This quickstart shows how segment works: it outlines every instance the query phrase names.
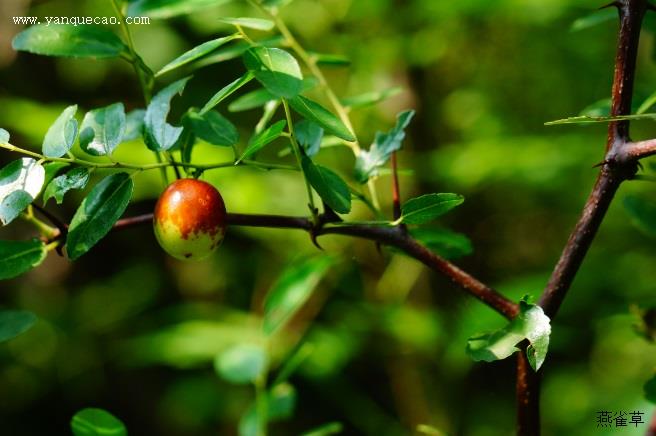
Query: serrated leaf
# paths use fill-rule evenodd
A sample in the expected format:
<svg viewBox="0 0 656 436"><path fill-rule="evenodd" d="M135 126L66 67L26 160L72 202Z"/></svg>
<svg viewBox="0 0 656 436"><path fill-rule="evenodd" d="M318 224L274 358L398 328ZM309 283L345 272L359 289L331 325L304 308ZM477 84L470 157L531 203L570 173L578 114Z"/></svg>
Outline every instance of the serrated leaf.
<svg viewBox="0 0 656 436"><path fill-rule="evenodd" d="M227 349L218 355L214 362L214 367L217 374L227 381L237 384L242 384L253 383L260 377L264 375L268 365L268 357L263 347L255 344L240 344Z"/></svg>
<svg viewBox="0 0 656 436"><path fill-rule="evenodd" d="M651 402L655 404L656 404L656 373L651 379L646 382L643 388L645 396L646 399Z"/></svg>
<svg viewBox="0 0 656 436"><path fill-rule="evenodd" d="M64 196L68 191L75 189L83 189L89 181L89 168L81 167L70 169L64 174L56 177L47 185L43 197L43 203L46 204L49 199L54 197L57 203L57 204L62 204Z"/></svg>
<svg viewBox="0 0 656 436"><path fill-rule="evenodd" d="M188 117L193 133L199 138L211 144L221 146L233 146L239 141L239 135L237 129L231 122L215 111L209 111L203 115L193 112L188 113Z"/></svg>
<svg viewBox="0 0 656 436"><path fill-rule="evenodd" d="M403 87L395 87L387 90L370 92L342 99L342 104L347 107L354 109L373 105L385 100L398 94L403 91Z"/></svg>
<svg viewBox="0 0 656 436"><path fill-rule="evenodd" d="M183 127L175 127L167 123L166 120L169 113L172 99L176 94L181 94L191 77L186 77L171 84L162 90L153 98L146 111L144 119L144 136L145 142L148 148L154 151L164 151L173 147L183 131Z"/></svg>
<svg viewBox="0 0 656 436"><path fill-rule="evenodd" d="M236 99L227 107L230 112L240 112L264 106L269 102L277 99L278 98L265 89L259 89L243 95Z"/></svg>
<svg viewBox="0 0 656 436"><path fill-rule="evenodd" d="M244 53L243 57L245 66L265 88L275 96L283 98L291 99L297 96L301 91L303 78L299 64L293 56L282 49L259 46L251 48Z"/></svg>
<svg viewBox="0 0 656 436"><path fill-rule="evenodd" d="M237 34L215 39L201 44L191 49L167 64L158 71L155 75L157 77L204 57L223 45L239 37Z"/></svg>
<svg viewBox="0 0 656 436"><path fill-rule="evenodd" d="M37 266L44 260L47 255L44 243L38 239L34 239L29 241L0 241L0 280L10 279L23 274Z"/></svg>
<svg viewBox="0 0 656 436"><path fill-rule="evenodd" d="M319 151L321 146L321 142L323 138L324 130L321 126L314 122L306 120L302 120L294 125L294 131L298 142L308 157L314 157Z"/></svg>
<svg viewBox="0 0 656 436"><path fill-rule="evenodd" d="M273 21L266 19L243 17L237 18L227 17L219 19L221 22L232 25L241 27L264 31L268 31L273 29L275 25Z"/></svg>
<svg viewBox="0 0 656 436"><path fill-rule="evenodd" d="M494 332L473 337L468 340L467 352L474 361L491 361L504 359L518 350L517 345L524 340L529 340L529 345L526 351L527 357L532 368L536 371L542 366L547 354L551 329L550 320L544 313L541 307L520 301L520 313L504 327Z"/></svg>
<svg viewBox="0 0 656 436"><path fill-rule="evenodd" d="M299 96L288 101L294 110L305 118L318 124L328 133L336 136L347 141L354 141L355 138L348 128L334 115L329 111L319 104L305 97Z"/></svg>
<svg viewBox="0 0 656 436"><path fill-rule="evenodd" d="M248 158L276 139L281 136L286 125L286 120L280 120L254 136L250 140L248 146L238 161L238 162Z"/></svg>
<svg viewBox="0 0 656 436"><path fill-rule="evenodd" d="M268 293L264 303L264 331L267 335L271 335L284 326L305 303L310 297L314 289L328 270L334 263L334 258L327 256L299 259L288 266Z"/></svg>
<svg viewBox="0 0 656 436"><path fill-rule="evenodd" d="M77 111L77 105L71 105L66 108L49 128L45 136L42 147L43 153L46 157L57 158L62 157L70 150L74 143L78 132L78 125L77 121L74 117Z"/></svg>
<svg viewBox="0 0 656 436"><path fill-rule="evenodd" d="M127 125L127 121L123 103L116 103L108 106L87 112L80 128L80 146L86 153L96 156L100 156L111 155L115 149L123 140Z"/></svg>
<svg viewBox="0 0 656 436"><path fill-rule="evenodd" d="M128 13L131 16L142 16L146 15L153 18L171 18L180 15L184 15L201 11L208 8L218 6L228 2L230 0L135 0L129 2Z"/></svg>
<svg viewBox="0 0 656 436"><path fill-rule="evenodd" d="M122 140L124 142L135 140L140 138L143 136L144 124L144 119L146 111L143 109L135 109L128 113L126 117L126 128Z"/></svg>
<svg viewBox="0 0 656 436"><path fill-rule="evenodd" d="M632 222L636 227L649 236L656 237L656 204L653 200L632 195L625 198L624 203L625 208L630 217Z"/></svg>
<svg viewBox="0 0 656 436"><path fill-rule="evenodd" d="M319 165L316 165L308 158L304 156L301 161L304 173L311 185L327 205L336 212L344 214L349 213L351 209L351 194L348 185L340 178L338 174L327 168Z"/></svg>
<svg viewBox="0 0 656 436"><path fill-rule="evenodd" d="M7 225L17 217L27 206L33 202L42 189L45 177L45 171L43 167L32 158L22 158L12 162L0 170L0 221L3 225Z"/></svg>
<svg viewBox="0 0 656 436"><path fill-rule="evenodd" d="M223 100L231 95L247 83L251 81L254 77L252 73L249 72L227 85L220 90L213 96L210 99L204 106L201 110L199 114L203 114L208 112L222 102Z"/></svg>
<svg viewBox="0 0 656 436"><path fill-rule="evenodd" d="M450 193L438 193L436 194L428 194L408 200L402 207L402 212L401 221L407 224L423 224L443 215L464 202L464 197L458 194Z"/></svg>
<svg viewBox="0 0 656 436"><path fill-rule="evenodd" d="M414 111L410 110L400 113L397 117L397 125L387 133L377 132L375 138L374 142L371 146L369 151L363 150L356 156L355 175L356 180L361 183L366 183L370 177L378 176L380 167L384 165L389 159L393 152L401 149L403 140L405 139L405 130L414 116Z"/></svg>
<svg viewBox="0 0 656 436"><path fill-rule="evenodd" d="M107 58L118 57L128 49L116 34L106 28L92 25L74 26L63 24L52 24L48 25L35 25L24 30L14 37L11 45L15 50L50 56Z"/></svg>
<svg viewBox="0 0 656 436"><path fill-rule="evenodd" d="M10 135L8 131L4 129L0 128L0 144L8 144L10 140Z"/></svg>
<svg viewBox="0 0 656 436"><path fill-rule="evenodd" d="M127 430L125 426L120 420L110 413L102 409L94 408L85 408L75 414L71 421L71 428L74 436L127 436Z"/></svg>
<svg viewBox="0 0 656 436"><path fill-rule="evenodd" d="M447 259L456 259L471 254L473 251L472 243L468 237L462 234L443 228L422 228L420 229L412 229L411 234L413 237L432 251Z"/></svg>
<svg viewBox="0 0 656 436"><path fill-rule="evenodd" d="M16 310L2 310L0 313L0 343L13 339L31 328L37 320L37 317L32 313L28 311Z"/></svg>
<svg viewBox="0 0 656 436"><path fill-rule="evenodd" d="M133 190L133 181L128 173L117 173L109 176L100 181L89 193L78 208L70 224L66 245L69 257L74 260L86 253L109 232L114 224L124 212L131 198Z"/></svg>

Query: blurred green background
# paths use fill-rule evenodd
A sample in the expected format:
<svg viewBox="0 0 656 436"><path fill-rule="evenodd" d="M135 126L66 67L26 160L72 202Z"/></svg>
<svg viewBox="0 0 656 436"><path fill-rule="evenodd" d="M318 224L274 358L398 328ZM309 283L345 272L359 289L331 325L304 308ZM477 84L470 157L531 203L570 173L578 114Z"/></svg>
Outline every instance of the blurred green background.
<svg viewBox="0 0 656 436"><path fill-rule="evenodd" d="M537 299L598 173L592 166L603 158L606 125L544 127L543 122L577 114L591 103L609 97L617 32L616 19L573 32L571 23L602 5L599 1L531 0L405 0L296 0L284 9L285 20L308 49L347 56L353 64L324 70L341 97L402 85L404 92L372 108L352 111L353 121L362 143L370 143L376 131L392 128L396 113L409 107L418 110L400 159L403 198L430 192L456 192L466 195L466 203L439 224L471 237L475 252L455 262L515 300L528 293ZM27 333L0 347L0 433L8 435L69 435L69 418L82 407L103 407L122 419L133 435L232 435L253 400L252 388L232 385L218 378L212 367L214 356L229 345L253 340L265 293L288 263L318 252L302 231L230 228L223 246L207 262L183 263L164 255L147 226L111 234L75 264L53 253L42 266L23 277L0 284L0 306L33 310L41 320ZM417 424L427 424L449 435L501 435L514 433L514 359L488 364L472 362L464 352L467 337L503 325L503 319L412 259L386 249L379 253L373 243L334 236L321 238L325 250L341 259L274 347L277 356L305 343L308 356L291 379L297 401L293 416L270 425L272 435L295 435L326 422L342 421L345 435L414 435ZM653 237L635 227L622 204L627 196L653 197L654 184L637 180L623 185L554 325L550 351L544 369L542 412L545 435L613 435L618 429L597 429L597 411L642 411L647 422L655 408L643 398L642 387L656 367L656 346L637 331L640 311L656 306L656 254ZM48 127L66 105L77 103L83 111L122 100L128 109L144 107L137 81L127 62L46 58L10 51L9 40L21 29L11 23L11 15L52 16L113 15L109 1L101 0L2 0L0 22L0 125L12 133L12 144L37 150ZM231 32L219 17L255 15L245 2L235 1L188 15L133 27L137 49L154 70L200 42ZM304 187L297 174L238 168L211 172L205 177L220 189L230 212L305 214ZM243 64L237 59L196 70L184 96L174 101L173 120L189 105L200 106L216 91L242 74ZM648 17L641 40L635 100L639 103L656 89L655 16ZM149 212L162 187L157 171L138 176L135 195L126 215ZM320 153L319 160L351 180L353 157L346 148L332 148ZM123 144L116 153L120 160L149 161L153 158L139 142ZM63 206L48 205L55 215L69 221L84 193L71 193ZM259 113L227 114L239 127L244 145ZM18 222L0 230L1 239L27 239L33 229ZM230 156L229 151L201 145L195 159L217 162ZM384 175L376 181L386 213L390 213L390 178ZM633 124L634 140L656 136L653 121ZM644 434L647 425L619 430L624 434ZM352 217L367 219L365 208L357 207ZM174 73L158 83L160 87L178 77ZM17 156L2 152L3 165Z"/></svg>

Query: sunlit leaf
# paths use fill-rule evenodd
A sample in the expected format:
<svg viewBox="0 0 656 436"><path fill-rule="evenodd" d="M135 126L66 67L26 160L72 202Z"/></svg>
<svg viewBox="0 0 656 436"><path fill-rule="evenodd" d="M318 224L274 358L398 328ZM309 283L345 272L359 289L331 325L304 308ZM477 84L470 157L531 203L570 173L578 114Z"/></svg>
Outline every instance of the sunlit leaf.
<svg viewBox="0 0 656 436"><path fill-rule="evenodd" d="M272 30L275 25L273 21L267 19L253 18L246 17L236 18L226 17L219 20L224 23L229 24L236 26L258 30L267 31Z"/></svg>
<svg viewBox="0 0 656 436"><path fill-rule="evenodd" d="M246 159L254 154L273 141L281 136L286 126L286 120L280 120L261 132L253 136L249 142L248 146L240 158L239 161Z"/></svg>
<svg viewBox="0 0 656 436"><path fill-rule="evenodd" d="M231 95L247 83L251 81L254 77L252 73L248 72L241 77L232 82L224 87L220 90L213 96L210 99L204 106L201 110L199 114L204 114L212 109L222 102L223 100Z"/></svg>
<svg viewBox="0 0 656 436"><path fill-rule="evenodd" d="M305 97L299 95L291 100L289 102L293 109L305 118L318 124L328 133L336 136L347 141L352 141L356 139L351 132L341 121L341 120L321 105Z"/></svg>
<svg viewBox="0 0 656 436"><path fill-rule="evenodd" d="M56 177L47 185L43 195L43 203L45 204L49 199L54 197L57 203L60 204L63 202L64 196L68 191L75 189L83 189L86 185L89 179L89 170L85 167L79 167L69 170L64 174Z"/></svg>
<svg viewBox="0 0 656 436"><path fill-rule="evenodd" d="M76 413L71 420L71 428L74 436L127 436L127 430L125 426L120 420L110 413L102 409L94 408L85 408Z"/></svg>
<svg viewBox="0 0 656 436"><path fill-rule="evenodd" d="M36 238L28 241L0 241L0 280L10 279L18 276L28 271L37 266L44 260L47 255L44 243Z"/></svg>
<svg viewBox="0 0 656 436"><path fill-rule="evenodd" d="M0 310L0 343L13 339L31 328L37 320L37 317L31 312L19 310Z"/></svg>
<svg viewBox="0 0 656 436"><path fill-rule="evenodd" d="M71 148L77 136L78 130L78 125L77 121L74 117L77 110L77 105L71 105L66 108L49 128L45 136L42 147L43 153L46 157L58 158L64 156Z"/></svg>
<svg viewBox="0 0 656 436"><path fill-rule="evenodd" d="M27 28L13 38L12 47L16 50L51 56L78 57L108 58L120 56L123 52L127 52L127 48L116 34L106 28L92 25L75 26L64 24L51 24L47 25L38 25Z"/></svg>
<svg viewBox="0 0 656 436"><path fill-rule="evenodd" d="M292 55L282 49L259 46L251 48L243 54L244 63L249 71L253 73L256 78L269 92L278 97L291 99L297 96L301 91L303 77L298 63Z"/></svg>
<svg viewBox="0 0 656 436"><path fill-rule="evenodd" d="M128 113L126 117L126 129L122 139L123 142L131 141L142 137L144 128L144 119L146 111L142 109L135 109Z"/></svg>
<svg viewBox="0 0 656 436"><path fill-rule="evenodd" d="M98 156L111 155L115 149L123 140L127 125L127 121L123 103L117 103L87 112L80 128L80 147L86 152L92 155Z"/></svg>
<svg viewBox="0 0 656 436"><path fill-rule="evenodd" d="M157 77L197 60L211 53L221 46L239 37L240 36L236 34L225 37L215 39L201 44L186 52L167 64L158 71L155 75Z"/></svg>
<svg viewBox="0 0 656 436"><path fill-rule="evenodd" d="M45 169L35 160L31 158L22 158L12 162L0 170L0 221L3 225L7 225L17 217L27 206L33 202L40 192L43 186L45 178Z"/></svg>
<svg viewBox="0 0 656 436"><path fill-rule="evenodd" d="M102 180L90 191L77 210L70 224L66 245L69 257L74 260L86 253L109 232L114 224L124 212L131 198L133 190L133 181L128 173L117 173L106 177Z"/></svg>
<svg viewBox="0 0 656 436"><path fill-rule="evenodd" d="M8 144L10 140L10 135L8 131L4 129L0 128L0 144Z"/></svg>
<svg viewBox="0 0 656 436"><path fill-rule="evenodd" d="M171 84L162 90L153 98L146 111L144 122L144 136L146 144L151 150L158 151L162 151L170 149L176 142L182 133L183 127L175 127L167 123L166 120L170 110L172 98L177 94L182 93L190 77L186 77Z"/></svg>
<svg viewBox="0 0 656 436"><path fill-rule="evenodd" d="M308 157L313 157L319 152L324 132L323 128L321 126L314 122L306 120L302 120L294 125L294 131L298 142Z"/></svg>
<svg viewBox="0 0 656 436"><path fill-rule="evenodd" d="M422 224L433 220L438 217L443 215L464 202L464 197L458 194L448 193L438 193L436 194L427 194L409 200L402 205L402 212L401 221L407 224Z"/></svg>

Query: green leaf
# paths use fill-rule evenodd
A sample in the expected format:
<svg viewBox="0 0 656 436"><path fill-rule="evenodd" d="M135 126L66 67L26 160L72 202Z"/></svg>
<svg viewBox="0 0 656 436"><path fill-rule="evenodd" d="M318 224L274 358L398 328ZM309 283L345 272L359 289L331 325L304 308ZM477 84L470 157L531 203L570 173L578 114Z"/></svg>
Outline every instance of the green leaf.
<svg viewBox="0 0 656 436"><path fill-rule="evenodd" d="M333 423L328 423L306 432L302 433L301 436L328 436L342 433L343 429L343 425L339 422L331 422Z"/></svg>
<svg viewBox="0 0 656 436"><path fill-rule="evenodd" d="M167 123L166 120L170 110L171 101L174 95L182 93L190 77L186 77L171 84L162 90L153 98L146 111L144 119L144 136L145 142L149 149L156 151L164 151L170 149L176 142L182 133L183 127L175 127Z"/></svg>
<svg viewBox="0 0 656 436"><path fill-rule="evenodd" d="M238 162L248 158L276 139L281 136L286 125L286 120L280 120L261 132L253 136L250 140L248 146L238 161Z"/></svg>
<svg viewBox="0 0 656 436"><path fill-rule="evenodd" d="M77 111L77 105L71 105L64 110L50 127L45 136L42 147L44 156L55 158L63 157L71 148L77 136L78 130L78 125L77 121L74 117Z"/></svg>
<svg viewBox="0 0 656 436"><path fill-rule="evenodd" d="M454 259L469 255L473 252L472 244L468 237L462 234L454 232L450 230L442 228L422 228L411 230L411 235L430 250L447 259Z"/></svg>
<svg viewBox="0 0 656 436"><path fill-rule="evenodd" d="M44 243L36 238L29 241L0 241L0 280L10 279L18 276L28 271L37 266L46 258L47 254Z"/></svg>
<svg viewBox="0 0 656 436"><path fill-rule="evenodd" d="M402 207L402 212L401 221L407 224L422 224L433 220L438 217L443 215L464 202L464 197L458 194L448 193L439 193L437 194L428 194L408 200Z"/></svg>
<svg viewBox="0 0 656 436"><path fill-rule="evenodd" d="M123 53L127 53L127 48L116 34L103 27L89 25L77 26L62 24L32 26L24 30L14 37L11 45L15 50L50 56L107 58L118 57Z"/></svg>
<svg viewBox="0 0 656 436"><path fill-rule="evenodd" d="M200 11L207 8L222 5L230 0L135 0L129 2L128 13L131 16L142 16L146 15L153 18L170 18L180 15L184 15Z"/></svg>
<svg viewBox="0 0 656 436"><path fill-rule="evenodd" d="M10 140L10 135L8 131L4 129L0 128L0 144L8 144Z"/></svg>
<svg viewBox="0 0 656 436"><path fill-rule="evenodd" d="M644 386L644 390L645 398L649 401L656 404L656 373L651 379L646 382Z"/></svg>
<svg viewBox="0 0 656 436"><path fill-rule="evenodd" d="M96 156L100 156L111 155L117 146L122 142L127 126L127 121L123 103L116 103L108 106L87 112L80 128L80 146L86 153Z"/></svg>
<svg viewBox="0 0 656 436"><path fill-rule="evenodd" d="M633 120L656 120L656 113L643 113L641 114L613 116L582 116L570 117L563 119L547 122L544 125L577 124L605 123L614 121Z"/></svg>
<svg viewBox="0 0 656 436"><path fill-rule="evenodd" d="M207 55L223 45L239 37L239 35L235 34L229 36L215 39L201 44L186 52L163 67L155 74L156 78L164 74L201 58Z"/></svg>
<svg viewBox="0 0 656 436"><path fill-rule="evenodd" d="M282 49L259 46L248 49L243 55L244 63L248 70L253 73L255 77L269 92L278 97L291 99L297 96L301 91L303 77L298 63L292 55Z"/></svg>
<svg viewBox="0 0 656 436"><path fill-rule="evenodd" d="M199 138L211 144L221 146L233 146L239 141L239 135L237 129L231 122L215 111L211 111L202 115L191 111L188 115L189 122L191 123L193 133Z"/></svg>
<svg viewBox="0 0 656 436"><path fill-rule="evenodd" d="M467 352L474 361L491 361L504 359L518 350L517 345L525 339L530 342L526 352L531 367L536 371L542 366L547 353L551 331L550 320L544 313L541 307L520 301L520 313L504 327L494 332L473 337L468 340Z"/></svg>
<svg viewBox="0 0 656 436"><path fill-rule="evenodd" d="M384 165L389 159L393 152L401 149L402 142L405 138L405 130L414 116L414 110L401 112L397 117L397 125L387 133L377 132L375 138L374 142L371 146L369 151L363 150L356 156L355 175L356 180L361 183L366 183L370 177L378 176L380 167Z"/></svg>
<svg viewBox="0 0 656 436"><path fill-rule="evenodd" d="M43 203L46 204L49 199L54 197L57 203L60 204L63 202L64 195L69 191L73 189L83 189L89 181L89 172L88 168L82 167L78 167L70 170L64 174L56 177L47 185L43 197Z"/></svg>
<svg viewBox="0 0 656 436"><path fill-rule="evenodd" d="M89 193L78 208L70 224L66 245L69 257L74 260L86 253L109 232L114 224L124 212L131 198L133 190L133 181L128 173L117 173L109 176L100 181Z"/></svg>
<svg viewBox="0 0 656 436"><path fill-rule="evenodd" d="M313 157L319 152L324 132L323 128L321 126L314 122L306 120L302 120L294 125L294 131L298 142L308 157Z"/></svg>
<svg viewBox="0 0 656 436"><path fill-rule="evenodd" d="M243 41L238 42L238 43L223 47L220 48L210 55L202 59L198 63L198 67L205 66L222 62L237 58L241 56L252 47L250 43ZM281 45L285 39L280 34L272 37L258 40L259 45L267 47L275 47Z"/></svg>
<svg viewBox="0 0 656 436"><path fill-rule="evenodd" d="M71 428L74 436L127 436L127 430L125 426L120 420L110 413L102 409L94 408L85 408L76 413L71 420Z"/></svg>
<svg viewBox="0 0 656 436"><path fill-rule="evenodd" d="M256 30L269 31L273 29L275 25L273 21L265 19L253 18L243 17L245 18L233 18L230 17L226 18L221 18L220 21L224 23L245 28L255 29Z"/></svg>
<svg viewBox="0 0 656 436"><path fill-rule="evenodd" d="M271 335L286 324L289 320L305 303L310 297L313 290L334 262L333 258L325 256L301 259L297 260L287 267L267 295L264 304L264 330L267 335Z"/></svg>
<svg viewBox="0 0 656 436"><path fill-rule="evenodd" d="M264 106L270 101L273 101L277 99L275 96L265 89L259 89L248 93L236 99L227 107L230 112L240 112Z"/></svg>
<svg viewBox="0 0 656 436"><path fill-rule="evenodd" d="M251 81L254 77L252 73L249 72L227 85L217 92L204 106L201 110L199 114L203 114L208 112L215 107L224 100L247 83Z"/></svg>
<svg viewBox="0 0 656 436"><path fill-rule="evenodd" d="M333 66L342 67L351 65L351 61L347 57L339 55L331 54L326 54L311 52L310 55L314 58L316 63L320 65Z"/></svg>
<svg viewBox="0 0 656 436"><path fill-rule="evenodd" d="M631 195L624 198L624 204L625 208L630 217L632 222L636 227L649 236L656 237L656 203L652 200Z"/></svg>
<svg viewBox="0 0 656 436"><path fill-rule="evenodd" d="M254 383L257 379L265 374L268 364L268 358L263 346L252 344L241 344L232 347L219 354L216 358L214 364L215 370L223 379L236 384L241 384Z"/></svg>
<svg viewBox="0 0 656 436"><path fill-rule="evenodd" d="M346 98L342 99L342 104L347 107L354 109L373 105L385 100L398 94L403 91L403 87L395 87L387 90L370 92Z"/></svg>
<svg viewBox="0 0 656 436"><path fill-rule="evenodd" d="M144 129L144 119L146 111L142 109L135 109L127 114L126 119L126 129L122 139L123 142L131 141L142 137Z"/></svg>
<svg viewBox="0 0 656 436"><path fill-rule="evenodd" d="M23 158L14 161L9 164L0 171L0 221L3 225L7 225L12 221L30 204L31 204L41 191L45 178L45 169L32 158Z"/></svg>
<svg viewBox="0 0 656 436"><path fill-rule="evenodd" d="M574 21L571 26L570 30L573 32L583 30L611 20L617 20L618 16L617 10L614 8L608 8L604 9L598 10L584 17L579 18Z"/></svg>
<svg viewBox="0 0 656 436"><path fill-rule="evenodd" d="M316 123L325 129L326 132L336 136L347 141L354 141L355 138L348 128L334 115L318 103L299 95L291 100L289 102L293 109L298 113L307 119Z"/></svg>
<svg viewBox="0 0 656 436"><path fill-rule="evenodd" d="M301 161L304 173L311 185L327 205L336 212L344 214L350 212L351 208L351 194L348 186L336 173L329 169L320 165L316 165L307 157L303 156Z"/></svg>
<svg viewBox="0 0 656 436"><path fill-rule="evenodd" d="M290 418L293 414L296 403L296 391L294 387L287 383L283 383L274 386L267 394L265 398L267 409L267 413L265 418L266 422L274 422ZM258 422L259 422L256 405L254 403L242 417L239 423L239 436L258 436Z"/></svg>
<svg viewBox="0 0 656 436"><path fill-rule="evenodd" d="M30 329L38 319L32 312L17 310L2 310L0 313L0 343L7 341L16 337Z"/></svg>
<svg viewBox="0 0 656 436"><path fill-rule="evenodd" d="M579 114L580 116L593 117L601 117L610 115L611 105L611 98L606 98L597 101L589 105L582 110Z"/></svg>

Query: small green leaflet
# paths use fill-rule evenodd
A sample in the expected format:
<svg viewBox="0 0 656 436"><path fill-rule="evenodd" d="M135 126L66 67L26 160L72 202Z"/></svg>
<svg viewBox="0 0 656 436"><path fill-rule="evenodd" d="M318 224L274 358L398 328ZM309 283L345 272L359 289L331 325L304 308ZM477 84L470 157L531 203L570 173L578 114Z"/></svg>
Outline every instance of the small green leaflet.
<svg viewBox="0 0 656 436"><path fill-rule="evenodd" d="M336 136L347 141L354 141L355 138L351 132L336 116L319 104L305 97L299 96L288 101L294 110L305 118L318 124L328 133Z"/></svg>
<svg viewBox="0 0 656 436"><path fill-rule="evenodd" d="M398 94L403 91L403 87L395 87L393 88L381 91L375 91L362 94L342 99L342 104L347 107L354 109L373 105L385 100Z"/></svg>
<svg viewBox="0 0 656 436"><path fill-rule="evenodd" d="M70 424L74 436L127 436L127 430L125 426L120 420L110 413L102 409L94 408L86 408L76 413L73 417Z"/></svg>
<svg viewBox="0 0 656 436"><path fill-rule="evenodd" d="M259 89L243 95L236 99L227 107L230 112L239 112L261 107L270 101L276 100L275 96L265 89Z"/></svg>
<svg viewBox="0 0 656 436"><path fill-rule="evenodd" d="M278 97L291 99L297 96L301 92L303 83L303 78L299 64L293 56L282 49L259 46L251 48L244 53L243 58L245 66L266 89L274 95Z"/></svg>
<svg viewBox="0 0 656 436"><path fill-rule="evenodd" d="M135 109L127 114L126 121L126 129L122 139L123 142L131 141L142 137L144 128L144 119L146 111L142 109Z"/></svg>
<svg viewBox="0 0 656 436"><path fill-rule="evenodd" d="M237 33L229 36L215 39L201 44L186 52L163 67L154 76L158 77L166 73L181 67L189 63L197 60L207 55L223 45L231 41L240 37Z"/></svg>
<svg viewBox="0 0 656 436"><path fill-rule="evenodd" d="M239 141L239 135L237 129L231 122L215 111L210 111L203 115L193 112L188 113L188 117L193 133L199 138L211 144L219 146L233 146Z"/></svg>
<svg viewBox="0 0 656 436"><path fill-rule="evenodd" d="M8 144L10 140L10 135L8 131L4 129L0 128L0 144Z"/></svg>
<svg viewBox="0 0 656 436"><path fill-rule="evenodd" d="M181 134L183 129L182 127L175 127L167 123L166 120L170 110L171 101L174 95L182 93L190 77L186 77L171 84L162 90L153 98L146 111L144 119L144 136L145 142L148 148L154 151L164 151L169 149L174 146Z"/></svg>
<svg viewBox="0 0 656 436"><path fill-rule="evenodd" d="M632 222L636 227L649 236L656 237L656 202L650 199L632 195L626 197L624 200L624 205L626 210L630 217Z"/></svg>
<svg viewBox="0 0 656 436"><path fill-rule="evenodd" d="M408 224L422 224L433 220L438 217L443 215L464 202L464 197L458 194L450 193L438 193L436 194L428 194L408 200L402 207L402 211L401 222Z"/></svg>
<svg viewBox="0 0 656 436"><path fill-rule="evenodd" d="M411 110L400 113L397 117L397 123L395 127L387 133L377 132L375 138L374 142L371 146L369 151L363 150L356 156L355 175L355 179L361 183L366 183L370 177L374 177L378 175L380 167L384 165L389 159L392 153L400 149L405 138L405 130L414 116L414 111Z"/></svg>
<svg viewBox="0 0 656 436"><path fill-rule="evenodd" d="M3 225L7 225L17 217L27 206L33 202L40 192L43 186L45 178L45 169L35 160L31 158L23 158L14 161L9 164L0 171L0 221Z"/></svg>
<svg viewBox="0 0 656 436"><path fill-rule="evenodd" d="M128 173L117 173L109 176L100 181L89 193L77 210L70 224L66 245L69 257L74 260L86 253L109 232L114 224L124 212L131 198L133 190L133 181Z"/></svg>
<svg viewBox="0 0 656 436"><path fill-rule="evenodd" d="M520 313L504 327L494 332L480 335L470 338L467 345L467 352L473 360L489 362L506 358L518 350L517 345L525 339L530 343L526 351L527 357L532 368L536 371L542 366L547 354L551 329L550 320L539 306L520 301Z"/></svg>
<svg viewBox="0 0 656 436"><path fill-rule="evenodd" d="M255 344L239 344L227 349L218 355L214 362L215 370L219 376L229 382L237 384L245 384L254 382L265 373L268 365L268 358L263 347Z"/></svg>
<svg viewBox="0 0 656 436"><path fill-rule="evenodd" d="M108 106L87 112L80 128L80 146L86 153L96 156L100 156L111 155L117 146L122 142L127 126L127 121L123 103L116 103Z"/></svg>
<svg viewBox="0 0 656 436"><path fill-rule="evenodd" d="M64 174L56 177L47 185L43 195L43 203L46 204L49 199L54 197L57 203L60 204L63 202L64 196L68 191L75 189L83 189L89 181L89 172L88 168L82 167L78 167L70 170Z"/></svg>
<svg viewBox="0 0 656 436"><path fill-rule="evenodd" d="M142 16L146 15L153 18L161 19L174 17L180 15L184 15L200 11L210 7L214 7L228 2L230 0L135 0L129 2L128 13L131 16Z"/></svg>
<svg viewBox="0 0 656 436"><path fill-rule="evenodd" d="M314 122L306 120L302 120L294 125L294 133L299 144L303 149L305 153L308 157L313 157L319 152L324 132L324 130L321 126Z"/></svg>
<svg viewBox="0 0 656 436"><path fill-rule="evenodd" d="M90 25L76 26L60 24L30 26L13 38L12 47L16 50L29 52L41 55L71 57L113 58L119 56L123 53L127 53L127 48L116 34L103 27Z"/></svg>
<svg viewBox="0 0 656 436"><path fill-rule="evenodd" d="M303 156L301 162L304 173L311 185L327 205L336 212L344 214L349 213L351 209L351 193L348 186L336 173L329 169L319 165L315 165L308 157Z"/></svg>
<svg viewBox="0 0 656 436"><path fill-rule="evenodd" d="M2 310L0 313L0 343L10 340L29 330L35 323L37 321L37 317L31 312L19 310Z"/></svg>
<svg viewBox="0 0 656 436"><path fill-rule="evenodd" d="M204 106L201 110L199 114L204 114L208 112L215 107L225 99L231 95L236 91L247 83L251 81L254 77L252 73L249 72L227 85L217 92Z"/></svg>
<svg viewBox="0 0 656 436"><path fill-rule="evenodd" d="M656 404L656 374L654 374L654 375L651 379L646 382L644 386L644 390L645 398L649 401L655 404Z"/></svg>
<svg viewBox="0 0 656 436"><path fill-rule="evenodd" d="M264 331L267 335L271 335L284 326L305 303L310 297L314 289L328 270L335 262L334 258L327 256L300 258L291 263L283 272L266 296L264 304Z"/></svg>
<svg viewBox="0 0 656 436"><path fill-rule="evenodd" d="M0 280L10 279L18 276L28 271L37 266L46 258L47 254L44 243L36 238L29 241L0 241Z"/></svg>
<svg viewBox="0 0 656 436"><path fill-rule="evenodd" d="M272 30L275 24L271 20L255 18L250 18L246 17L244 18L221 18L220 21L224 23L229 24L236 26L258 30L267 31Z"/></svg>
<svg viewBox="0 0 656 436"><path fill-rule="evenodd" d="M242 155L238 160L237 163L248 158L273 141L281 136L286 125L286 120L280 120L261 132L253 136L249 142L248 146Z"/></svg>
<svg viewBox="0 0 656 436"><path fill-rule="evenodd" d="M53 158L58 158L64 156L71 148L77 136L78 130L78 125L77 121L74 117L77 111L77 105L71 105L64 110L50 127L45 136L43 143L42 149L45 156Z"/></svg>

